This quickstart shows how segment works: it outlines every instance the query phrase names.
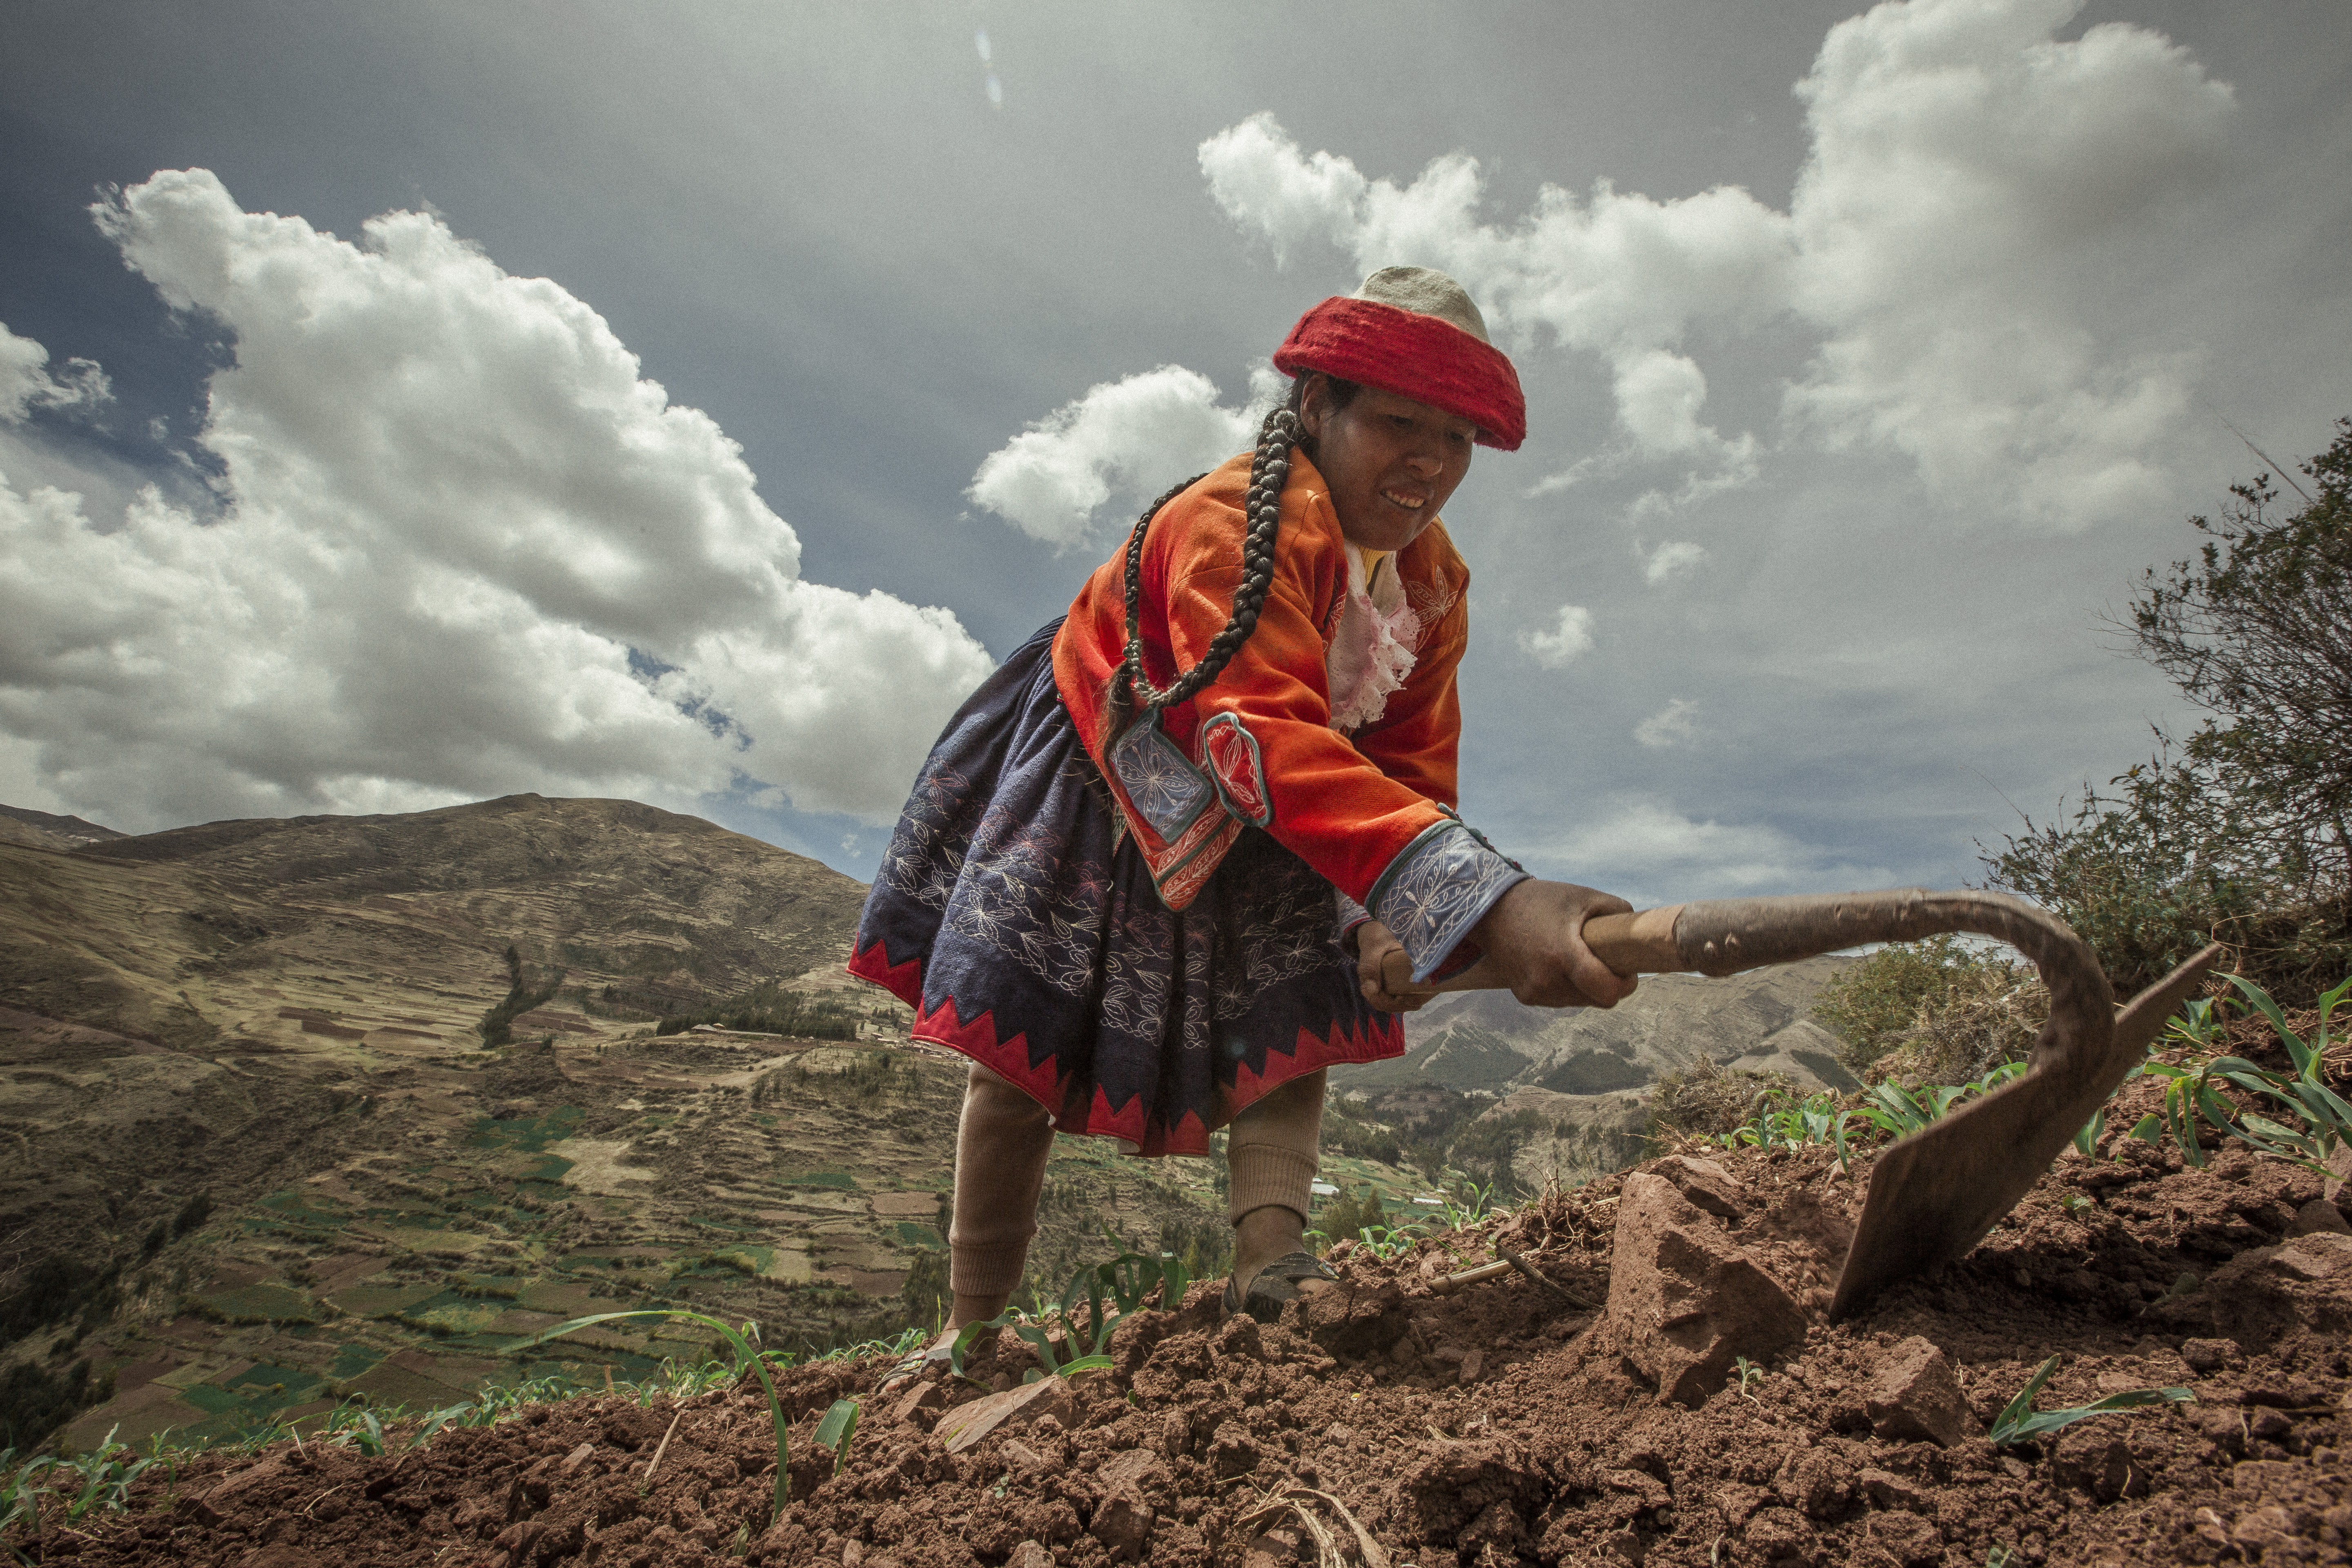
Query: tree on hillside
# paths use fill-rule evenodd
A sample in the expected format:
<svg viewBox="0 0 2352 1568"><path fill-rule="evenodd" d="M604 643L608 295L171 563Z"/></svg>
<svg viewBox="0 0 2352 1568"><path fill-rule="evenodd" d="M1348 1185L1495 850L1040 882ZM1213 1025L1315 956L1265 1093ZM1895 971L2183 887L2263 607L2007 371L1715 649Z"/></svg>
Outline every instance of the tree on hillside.
<svg viewBox="0 0 2352 1568"><path fill-rule="evenodd" d="M2304 1005L2352 967L2352 419L2341 420L2335 445L2303 468L2317 487L2302 510L2282 518L2270 477L2236 487L2223 521L2192 520L2210 537L2198 560L2176 562L2168 575L2150 570L2133 608L2134 653L2160 668L2214 717L2178 744L2159 731L2157 755L2110 780L2111 794L2087 787L2069 825L2033 825L1987 860L1991 886L2015 890L2055 909L2092 943L2121 991L2148 983L2210 939L2231 945L2234 963L2290 1005Z"/></svg>
<svg viewBox="0 0 2352 1568"><path fill-rule="evenodd" d="M2188 762L2211 768L2267 817L2283 839L2311 852L2315 868L2352 877L2352 418L2345 418L2331 449L2303 467L2318 489L2303 510L2281 521L2273 517L2279 498L2269 476L2231 489L2235 499L2221 525L2198 517L2194 525L2210 536L2198 563L2176 562L2168 578L2147 573L2145 595L2134 604L2138 654L2168 675L2190 700L2217 715L2185 743Z"/></svg>

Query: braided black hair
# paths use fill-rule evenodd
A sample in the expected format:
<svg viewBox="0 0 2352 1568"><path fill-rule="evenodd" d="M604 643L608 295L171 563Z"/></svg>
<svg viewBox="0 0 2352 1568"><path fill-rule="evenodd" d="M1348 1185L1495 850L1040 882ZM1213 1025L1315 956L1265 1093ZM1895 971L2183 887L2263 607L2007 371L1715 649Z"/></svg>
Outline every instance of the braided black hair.
<svg viewBox="0 0 2352 1568"><path fill-rule="evenodd" d="M1125 563L1126 642L1120 664L1111 679L1108 732L1115 741L1133 721L1187 700L1215 679L1254 632L1273 579L1281 495L1288 476L1291 452L1303 439L1297 388L1290 405L1271 410L1262 424L1254 457L1245 509L1248 522L1240 576L1229 621L1211 642L1202 659L1165 689L1153 688L1143 671L1143 643L1139 634L1142 561L1146 535L1152 521L1169 501L1204 475L1172 487L1144 510L1128 542Z"/></svg>

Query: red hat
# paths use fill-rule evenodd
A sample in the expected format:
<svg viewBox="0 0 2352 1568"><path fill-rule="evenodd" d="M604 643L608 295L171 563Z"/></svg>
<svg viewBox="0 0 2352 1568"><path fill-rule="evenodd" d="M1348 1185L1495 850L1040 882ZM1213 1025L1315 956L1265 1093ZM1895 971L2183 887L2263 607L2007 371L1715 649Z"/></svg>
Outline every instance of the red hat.
<svg viewBox="0 0 2352 1568"><path fill-rule="evenodd" d="M1442 272L1422 268L1391 267L1373 272L1353 297L1327 299L1303 314L1274 357L1275 367L1291 376L1316 370L1425 402L1477 424L1477 443L1505 450L1516 450L1525 439L1525 401L1511 361L1489 343L1482 316L1458 283Z"/></svg>

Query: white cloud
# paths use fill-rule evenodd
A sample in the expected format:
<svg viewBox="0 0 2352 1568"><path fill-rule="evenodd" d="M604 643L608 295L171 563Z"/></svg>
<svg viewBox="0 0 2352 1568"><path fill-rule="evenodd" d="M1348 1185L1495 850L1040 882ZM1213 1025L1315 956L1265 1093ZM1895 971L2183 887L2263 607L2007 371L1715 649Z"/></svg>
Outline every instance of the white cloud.
<svg viewBox="0 0 2352 1568"><path fill-rule="evenodd" d="M1594 647L1591 611L1581 605L1562 605L1559 611L1556 626L1553 630L1521 632L1518 641L1523 648L1544 668L1562 668Z"/></svg>
<svg viewBox="0 0 2352 1568"><path fill-rule="evenodd" d="M1703 546L1688 542L1669 542L1659 544L1647 557L1644 568L1644 580L1652 585L1660 584L1694 569L1705 560L1707 552Z"/></svg>
<svg viewBox="0 0 2352 1568"><path fill-rule="evenodd" d="M1769 825L1696 821L1655 799L1625 798L1594 814L1593 819L1534 847L1533 854L1570 879L1601 887L1614 883L1647 898L1727 896L1823 885L1855 888L1881 885L1888 879L1884 868L1857 866Z"/></svg>
<svg viewBox="0 0 2352 1568"><path fill-rule="evenodd" d="M1695 700L1670 699L1664 709L1636 725L1633 735L1640 745L1654 748L1671 747L1696 738L1697 731L1696 715L1698 706Z"/></svg>
<svg viewBox="0 0 2352 1568"><path fill-rule="evenodd" d="M47 370L47 350L37 341L16 335L0 323L0 422L20 423L34 406L89 409L111 399L110 381L97 363L84 358L69 358L61 369L61 377L53 377Z"/></svg>
<svg viewBox="0 0 2352 1568"><path fill-rule="evenodd" d="M101 227L174 309L211 312L235 335L236 363L212 376L204 443L225 465L218 517L198 519L147 490L115 524L59 487L0 488L0 729L32 744L56 794L125 828L235 814L415 808L515 789L679 797L736 786L779 789L797 806L887 821L940 722L991 664L950 613L800 580L794 532L761 500L740 450L704 413L671 405L598 314L549 280L511 278L434 216L401 212L369 220L356 246L289 217L243 212L208 171L162 173L96 211Z"/></svg>
<svg viewBox="0 0 2352 1568"><path fill-rule="evenodd" d="M2083 0L1897 0L1833 27L1799 94L1806 100L1813 146L1787 214L1728 186L1663 202L1597 181L1588 199L1549 184L1511 224L1486 222L1481 166L1462 152L1434 159L1409 185L1365 176L1344 156L1306 152L1265 112L1202 142L1198 160L1214 201L1283 260L1316 240L1337 246L1362 270L1394 262L1438 266L1462 279L1502 332L1525 347L1549 338L1608 362L1620 422L1641 458L1696 464L1682 484L1645 497L1653 510L1672 510L1756 478L1752 437L1725 437L1702 420L1707 380L1681 345L1694 329L1738 332L1791 313L1822 334L1804 376L1783 401L1790 427L1832 447L1865 445L1903 452L1932 487L2047 527L2070 528L2146 507L2159 492L2159 458L2186 403L2192 363L2178 355L2117 347L2100 334L2117 260L2155 244L2214 181L2231 110L2231 91L2160 34L2105 23L2065 43L2054 37ZM1580 468L1541 482L1539 494L1576 482Z"/></svg>
<svg viewBox="0 0 2352 1568"><path fill-rule="evenodd" d="M1835 442L1867 441L1907 453L1931 483L1948 491L1993 494L2017 514L2060 528L2146 508L2164 497L2157 455L2186 404L2192 365L2175 355L2106 353L2088 323L2112 276L2101 258L2126 255L2215 182L2233 108L2230 87L2209 79L2189 52L2149 30L2109 22L2062 44L2053 35L2082 8L2079 0L1919 0L1881 6L1833 27L1799 95L1807 101L1813 148L1791 201L1800 253L1794 304L1828 335L1802 383L1790 389L1788 413Z"/></svg>
<svg viewBox="0 0 2352 1568"><path fill-rule="evenodd" d="M1253 444L1265 410L1288 383L1266 367L1253 376L1251 405L1236 411L1220 405L1217 388L1203 375L1181 366L1166 365L1112 383L1097 384L984 458L966 493L970 500L1006 519L1025 533L1064 550L1087 542L1103 508L1116 498L1126 510L1136 510L1175 481L1214 467Z"/></svg>

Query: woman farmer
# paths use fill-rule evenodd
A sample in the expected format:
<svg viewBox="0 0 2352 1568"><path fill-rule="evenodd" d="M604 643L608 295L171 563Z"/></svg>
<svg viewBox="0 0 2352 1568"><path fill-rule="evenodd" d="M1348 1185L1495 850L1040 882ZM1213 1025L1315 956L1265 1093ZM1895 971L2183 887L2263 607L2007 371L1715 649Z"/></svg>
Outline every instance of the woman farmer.
<svg viewBox="0 0 2352 1568"><path fill-rule="evenodd" d="M1480 445L1515 450L1525 434L1516 372L1456 282L1424 268L1389 268L1304 314L1273 359L1295 384L1249 453L1163 496L1057 620L1013 654L950 721L920 774L864 908L850 972L890 988L917 1011L912 1034L972 1058L959 1131L950 1245L951 1329L1001 1313L1021 1278L1054 1131L1109 1136L1142 1155L1207 1152L1211 1131L1226 1126L1235 1258L1224 1305L1270 1321L1302 1281L1328 1275L1303 1247L1328 1067L1402 1055L1400 1012L1420 1005L1425 984L1475 962L1527 1004L1612 1005L1634 986L1592 956L1579 933L1586 917L1630 907L1593 889L1533 879L1456 817L1457 663L1466 645L1466 569L1438 516Z"/></svg>

